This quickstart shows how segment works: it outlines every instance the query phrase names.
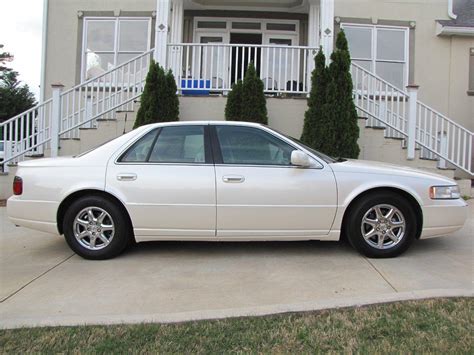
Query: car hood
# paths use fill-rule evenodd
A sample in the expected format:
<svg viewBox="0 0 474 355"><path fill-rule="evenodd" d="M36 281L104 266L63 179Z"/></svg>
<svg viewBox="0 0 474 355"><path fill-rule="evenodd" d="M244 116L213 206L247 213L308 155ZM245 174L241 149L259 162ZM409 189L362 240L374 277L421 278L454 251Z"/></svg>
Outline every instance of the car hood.
<svg viewBox="0 0 474 355"><path fill-rule="evenodd" d="M329 164L335 173L342 172L355 173L374 174L396 176L400 176L424 179L432 179L447 184L457 184L454 180L441 175L414 168L392 164L372 161L358 160L347 160L347 161Z"/></svg>

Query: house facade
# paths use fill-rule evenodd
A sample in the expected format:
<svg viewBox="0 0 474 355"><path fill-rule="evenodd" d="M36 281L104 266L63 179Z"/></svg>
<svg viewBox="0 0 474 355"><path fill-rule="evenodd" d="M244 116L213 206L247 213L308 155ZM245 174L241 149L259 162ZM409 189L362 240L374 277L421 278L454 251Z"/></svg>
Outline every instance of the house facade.
<svg viewBox="0 0 474 355"><path fill-rule="evenodd" d="M178 79L178 86L192 87L191 77L212 92L225 94L234 82L242 77L242 69L251 59L256 63L268 93L289 91L306 94L308 90L311 65L306 52L312 52L321 45L327 54L332 51L335 35L342 27L348 38L353 61L403 89L409 84L420 85L419 99L472 131L474 130L473 65L474 31L471 18L470 27L455 24L456 11L472 11L472 1L461 0L410 0L393 2L384 0L250 0L238 1L198 0L140 1L110 0L104 1L84 0L68 1L48 0L46 7L44 75L43 86L44 98L51 98L51 84L58 83L71 87L153 48L157 51L155 58L172 69ZM285 50L276 46L289 46Z"/></svg>
<svg viewBox="0 0 474 355"><path fill-rule="evenodd" d="M35 129L21 142L11 143L4 137L11 163L32 153L56 155L75 154L131 129L149 63L152 58L173 72L178 87L181 120L223 120L227 93L235 82L243 77L248 63L253 62L264 85L269 116L269 125L295 137L301 134L308 96L314 56L321 47L329 62L337 33L344 29L351 52L355 102L361 119L361 158L403 163L419 158L436 161L435 168L456 168L455 176L472 178L473 166L474 96L474 2L469 0L116 0L45 0L41 89L40 106L14 119L4 131L19 129L23 120L34 120ZM379 140L364 131L364 127L384 128L378 147L374 142ZM387 137L399 141L393 142L387 143Z"/></svg>

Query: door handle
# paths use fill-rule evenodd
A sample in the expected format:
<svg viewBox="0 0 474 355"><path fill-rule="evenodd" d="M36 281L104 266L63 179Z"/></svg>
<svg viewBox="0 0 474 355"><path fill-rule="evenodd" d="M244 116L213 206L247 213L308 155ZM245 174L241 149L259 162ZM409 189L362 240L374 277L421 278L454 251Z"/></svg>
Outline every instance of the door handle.
<svg viewBox="0 0 474 355"><path fill-rule="evenodd" d="M117 180L122 181L133 181L137 179L137 175L134 173L122 173L117 175Z"/></svg>
<svg viewBox="0 0 474 355"><path fill-rule="evenodd" d="M227 183L241 183L245 181L245 180L244 176L236 175L227 175L222 177L223 181Z"/></svg>

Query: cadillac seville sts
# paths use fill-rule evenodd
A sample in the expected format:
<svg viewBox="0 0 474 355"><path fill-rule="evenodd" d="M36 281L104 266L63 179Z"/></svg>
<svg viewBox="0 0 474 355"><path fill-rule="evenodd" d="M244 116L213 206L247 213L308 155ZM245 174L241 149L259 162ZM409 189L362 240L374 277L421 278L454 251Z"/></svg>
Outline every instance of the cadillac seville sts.
<svg viewBox="0 0 474 355"><path fill-rule="evenodd" d="M13 186L14 194L8 201L8 217L17 225L64 236L67 243L80 256L90 259L111 258L123 252L130 243L158 240L243 241L280 240L337 240L345 237L355 249L368 257L392 257L401 254L417 239L449 234L461 228L467 218L467 205L461 198L459 188L453 180L438 175L404 167L365 161L334 159L309 148L300 142L262 125L240 122L174 122L143 126L82 155L23 162L19 164Z"/></svg>

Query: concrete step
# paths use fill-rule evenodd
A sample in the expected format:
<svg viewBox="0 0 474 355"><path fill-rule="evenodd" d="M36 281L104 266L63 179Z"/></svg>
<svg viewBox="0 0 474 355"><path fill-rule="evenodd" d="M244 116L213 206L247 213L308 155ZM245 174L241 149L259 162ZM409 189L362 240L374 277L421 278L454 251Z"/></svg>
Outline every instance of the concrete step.
<svg viewBox="0 0 474 355"><path fill-rule="evenodd" d="M449 169L442 169L426 167L417 167L421 170L427 171L428 172L433 173L444 176L449 178L454 179L455 170Z"/></svg>
<svg viewBox="0 0 474 355"><path fill-rule="evenodd" d="M413 160L407 160L405 155L402 161L404 166L409 166L415 168L421 168L436 169L437 167L437 162L435 161L428 160L424 160L417 158Z"/></svg>
<svg viewBox="0 0 474 355"><path fill-rule="evenodd" d="M474 196L474 190L472 186L472 180L468 179L455 179L456 182L460 188L461 194L461 195L465 197L465 196L473 198Z"/></svg>
<svg viewBox="0 0 474 355"><path fill-rule="evenodd" d="M132 130L135 119L135 112L127 111L120 112L117 112L114 118L103 118L97 119L97 126L93 128L80 128L80 139L75 138L71 139L65 138L61 140L60 144L61 148L59 153L63 156L68 155L76 155L95 147L119 136Z"/></svg>

